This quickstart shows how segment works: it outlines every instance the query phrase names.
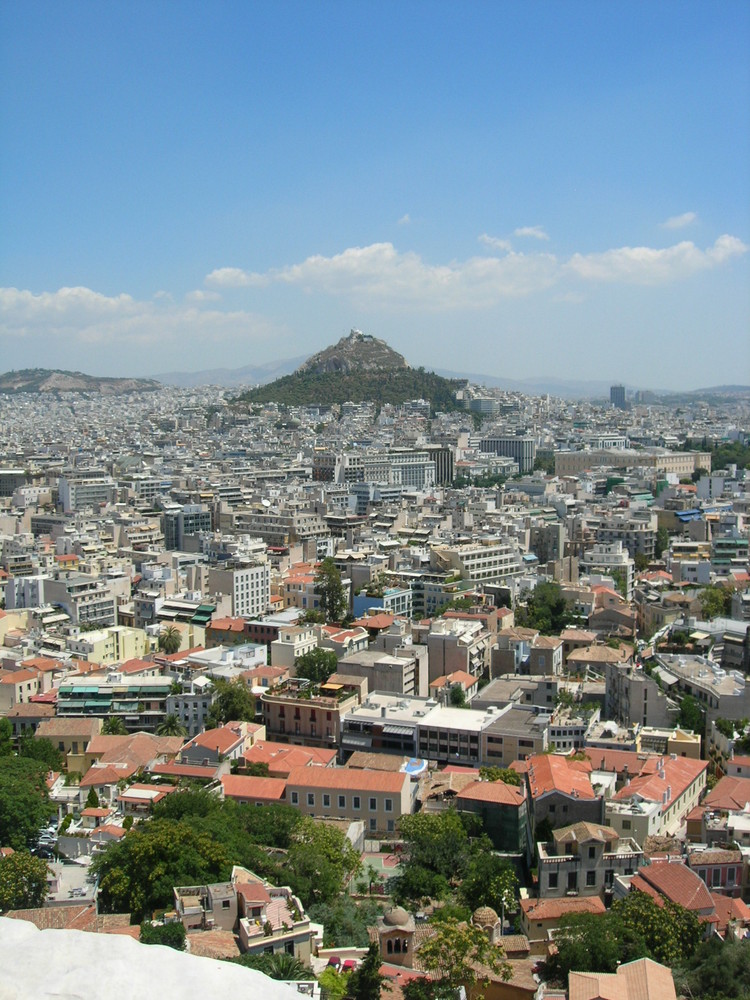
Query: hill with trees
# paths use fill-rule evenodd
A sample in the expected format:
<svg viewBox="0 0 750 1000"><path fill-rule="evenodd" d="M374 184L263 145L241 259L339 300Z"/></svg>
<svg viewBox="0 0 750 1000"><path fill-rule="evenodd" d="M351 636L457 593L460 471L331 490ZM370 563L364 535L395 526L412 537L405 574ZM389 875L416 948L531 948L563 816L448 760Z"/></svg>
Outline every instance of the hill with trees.
<svg viewBox="0 0 750 1000"><path fill-rule="evenodd" d="M327 406L349 402L357 403L371 401L377 404L399 404L414 399L427 399L433 410L451 411L462 408L454 396L463 383L459 380L450 380L422 368L412 369L401 356L383 341L354 330L348 336L309 359L293 373L244 393L236 398L235 404L249 404L274 402L280 405L320 405Z"/></svg>

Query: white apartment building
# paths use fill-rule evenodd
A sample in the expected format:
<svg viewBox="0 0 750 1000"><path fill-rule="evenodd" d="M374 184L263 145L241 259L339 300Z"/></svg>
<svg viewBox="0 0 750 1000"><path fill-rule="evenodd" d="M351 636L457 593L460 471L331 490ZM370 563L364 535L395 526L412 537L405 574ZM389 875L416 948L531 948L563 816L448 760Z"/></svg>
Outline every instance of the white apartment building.
<svg viewBox="0 0 750 1000"><path fill-rule="evenodd" d="M209 569L208 578L208 591L212 594L227 594L231 599L231 616L236 617L256 617L266 613L270 605L270 564L266 562L259 562L252 565Z"/></svg>
<svg viewBox="0 0 750 1000"><path fill-rule="evenodd" d="M634 560L630 556L622 541L616 541L609 543L597 543L585 552L579 561L579 569L581 573L592 574L600 574L611 577L627 602L632 599L635 570Z"/></svg>
<svg viewBox="0 0 750 1000"><path fill-rule="evenodd" d="M489 536L474 541L434 547L431 551L431 562L444 571L452 571L459 576L476 584L491 582L499 582L522 573L520 553L515 539Z"/></svg>

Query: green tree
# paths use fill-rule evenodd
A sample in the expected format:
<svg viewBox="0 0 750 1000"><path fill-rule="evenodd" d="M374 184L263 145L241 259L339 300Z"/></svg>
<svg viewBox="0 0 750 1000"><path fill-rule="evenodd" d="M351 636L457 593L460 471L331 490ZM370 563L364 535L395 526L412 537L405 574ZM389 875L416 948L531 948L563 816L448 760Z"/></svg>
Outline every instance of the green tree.
<svg viewBox="0 0 750 1000"><path fill-rule="evenodd" d="M706 620L711 620L715 618L728 616L731 612L731 599L732 595L730 589L719 584L715 584L702 589L699 595L702 613Z"/></svg>
<svg viewBox="0 0 750 1000"><path fill-rule="evenodd" d="M609 914L599 914L583 913L562 916L555 940L556 952L547 963L548 971L554 977L566 983L570 970L585 972L614 972L621 960L620 940ZM642 955L646 954L645 944L642 944Z"/></svg>
<svg viewBox="0 0 750 1000"><path fill-rule="evenodd" d="M482 766L479 770L481 779L491 782L500 781L507 785L520 786L521 782L520 774L512 768L504 768L493 766Z"/></svg>
<svg viewBox="0 0 750 1000"><path fill-rule="evenodd" d="M310 919L324 926L324 947L331 947L345 944L357 947L367 947L370 941L368 927L373 926L383 911L383 905L374 900L355 901L351 896L342 894L334 898L328 903L315 903L306 910Z"/></svg>
<svg viewBox="0 0 750 1000"><path fill-rule="evenodd" d="M466 691L461 684L452 684L450 691L449 699L451 707L462 708L467 707Z"/></svg>
<svg viewBox="0 0 750 1000"><path fill-rule="evenodd" d="M666 528L660 527L657 531L655 541L655 546L654 553L657 560L662 558L663 553L669 548L670 541L668 532Z"/></svg>
<svg viewBox="0 0 750 1000"><path fill-rule="evenodd" d="M446 984L437 983L427 978L412 979L401 987L404 1000L455 1000L456 991Z"/></svg>
<svg viewBox="0 0 750 1000"><path fill-rule="evenodd" d="M688 729L699 734L704 730L705 720L704 712L700 704L694 696L690 695L685 695L680 704L680 709L678 719L678 726L683 729Z"/></svg>
<svg viewBox="0 0 750 1000"><path fill-rule="evenodd" d="M551 582L543 582L536 585L525 606L519 606L516 610L515 616L516 624L525 627L536 629L543 634L557 634L569 624L571 616L559 584Z"/></svg>
<svg viewBox="0 0 750 1000"><path fill-rule="evenodd" d="M18 756L35 760L45 765L48 771L61 771L64 766L64 755L49 739L36 737L27 729L21 737L18 743Z"/></svg>
<svg viewBox="0 0 750 1000"><path fill-rule="evenodd" d="M231 869L231 860L225 846L209 834L196 832L188 822L176 822L164 819L155 819L131 830L121 842L111 844L92 862L91 871L99 877L99 904L102 912L130 912L134 920L139 922L158 908L169 906L173 899L173 886L228 881Z"/></svg>
<svg viewBox="0 0 750 1000"><path fill-rule="evenodd" d="M338 663L336 655L332 650L317 647L297 658L295 662L296 676L309 680L312 684L324 684L337 669Z"/></svg>
<svg viewBox="0 0 750 1000"><path fill-rule="evenodd" d="M306 905L316 902L329 902L337 896L361 868L360 854L340 830L304 817L292 835L285 868L289 883Z"/></svg>
<svg viewBox="0 0 750 1000"><path fill-rule="evenodd" d="M176 736L187 737L187 729L180 721L176 714L170 713L165 718L156 728L156 734L159 736Z"/></svg>
<svg viewBox="0 0 750 1000"><path fill-rule="evenodd" d="M325 997L329 1000L344 1000L348 992L348 984L351 974L347 972L342 974L332 967L327 967L318 977L318 981Z"/></svg>
<svg viewBox="0 0 750 1000"><path fill-rule="evenodd" d="M386 978L380 975L381 958L378 944L371 943L366 955L358 967L351 975L348 986L348 994L355 1000L379 1000L381 993L381 987Z"/></svg>
<svg viewBox="0 0 750 1000"><path fill-rule="evenodd" d="M442 900L447 898L450 893L450 884L448 878L441 874L420 864L410 863L402 864L400 874L389 879L387 883L387 890L396 905L412 904L420 904L425 900Z"/></svg>
<svg viewBox="0 0 750 1000"><path fill-rule="evenodd" d="M319 564L315 576L315 592L319 598L319 608L328 622L340 622L348 612L348 603L340 572L331 558L326 558Z"/></svg>
<svg viewBox="0 0 750 1000"><path fill-rule="evenodd" d="M231 682L215 677L212 682L217 696L211 705L208 713L207 728L215 728L225 724L230 721L253 721L255 717L255 699L248 687L240 678Z"/></svg>
<svg viewBox="0 0 750 1000"><path fill-rule="evenodd" d="M279 981L299 981L310 980L314 978L313 974L310 968L303 965L294 955L282 953L255 955L245 954L233 959L233 963L261 972L269 978Z"/></svg>
<svg viewBox="0 0 750 1000"><path fill-rule="evenodd" d="M162 945L178 951L184 951L186 947L186 931L184 925L180 922L173 922L165 924L152 924L150 920L144 920L140 926L140 943L148 945Z"/></svg>
<svg viewBox="0 0 750 1000"><path fill-rule="evenodd" d="M174 625L167 625L159 632L158 643L159 650L169 655L176 653L180 650L182 643L182 635L179 629Z"/></svg>
<svg viewBox="0 0 750 1000"><path fill-rule="evenodd" d="M13 731L12 726L8 719L4 717L0 717L0 758L10 756L13 752Z"/></svg>
<svg viewBox="0 0 750 1000"><path fill-rule="evenodd" d="M466 830L458 813L452 809L440 814L419 813L402 817L399 826L401 835L405 843L404 861L401 866L416 865L444 876L448 880L462 876L468 863L470 854L469 840Z"/></svg>
<svg viewBox="0 0 750 1000"><path fill-rule="evenodd" d="M43 906L48 893L47 876L47 863L43 860L35 857L25 851L17 851L5 857L0 857L0 911L15 909L35 908Z"/></svg>
<svg viewBox="0 0 750 1000"><path fill-rule="evenodd" d="M733 942L711 937L701 943L690 960L678 970L674 970L678 996L705 997L714 1000L746 1000L750 995L750 950L744 941Z"/></svg>
<svg viewBox="0 0 750 1000"><path fill-rule="evenodd" d="M85 804L85 808L98 808L100 803L99 802L99 797L95 789L92 785L89 790L86 800Z"/></svg>
<svg viewBox="0 0 750 1000"><path fill-rule="evenodd" d="M640 935L644 940L651 958L670 967L678 964L693 955L700 941L702 932L697 916L692 912L667 900L660 906L646 893L636 891L628 893L625 898L614 903L611 911L622 927L630 931L633 936Z"/></svg>
<svg viewBox="0 0 750 1000"><path fill-rule="evenodd" d="M3 758L0 768L0 845L9 846L19 851L35 841L39 831L54 810L50 807L46 778L49 769L42 763L33 759L17 757Z"/></svg>
<svg viewBox="0 0 750 1000"><path fill-rule="evenodd" d="M128 732L123 721L119 716L108 716L103 723L101 732L104 735L127 736Z"/></svg>
<svg viewBox="0 0 750 1000"><path fill-rule="evenodd" d="M469 999L479 996L479 988L484 981L477 971L477 965L487 970L495 977L507 981L511 976L511 968L504 958L504 950L499 946L492 943L481 928L451 918L434 925L435 933L419 947L418 954L422 966L442 984L456 990L464 986Z"/></svg>
<svg viewBox="0 0 750 1000"><path fill-rule="evenodd" d="M492 853L491 846L486 844L483 839L475 848L465 876L459 889L459 899L472 911L483 906L490 906L498 912L512 908L518 889L518 880L510 863L505 859Z"/></svg>

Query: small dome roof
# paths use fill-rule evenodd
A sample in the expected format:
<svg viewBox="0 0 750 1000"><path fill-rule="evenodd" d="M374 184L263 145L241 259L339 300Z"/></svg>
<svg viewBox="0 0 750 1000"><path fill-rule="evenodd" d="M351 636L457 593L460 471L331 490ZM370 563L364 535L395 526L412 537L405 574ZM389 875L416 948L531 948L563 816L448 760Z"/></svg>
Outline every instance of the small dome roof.
<svg viewBox="0 0 750 1000"><path fill-rule="evenodd" d="M386 912L383 917L384 923L389 926L404 926L409 923L410 917L407 911L401 907L394 907Z"/></svg>
<svg viewBox="0 0 750 1000"><path fill-rule="evenodd" d="M474 913L472 919L472 923L477 926L485 928L488 927L493 927L498 923L499 918L495 910L488 906L484 906L477 909Z"/></svg>

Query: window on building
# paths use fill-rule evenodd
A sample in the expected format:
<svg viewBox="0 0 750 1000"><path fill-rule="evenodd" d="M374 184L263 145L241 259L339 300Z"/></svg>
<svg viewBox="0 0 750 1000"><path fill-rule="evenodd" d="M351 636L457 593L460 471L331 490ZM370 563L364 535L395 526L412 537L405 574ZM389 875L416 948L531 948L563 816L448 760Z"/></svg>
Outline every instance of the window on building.
<svg viewBox="0 0 750 1000"><path fill-rule="evenodd" d="M631 821L627 819L623 819L622 822L622 826L623 830L630 830L631 828Z"/></svg>
<svg viewBox="0 0 750 1000"><path fill-rule="evenodd" d="M290 800L292 805L297 805L299 800L297 791L292 791L291 793Z"/></svg>
<svg viewBox="0 0 750 1000"><path fill-rule="evenodd" d="M230 900L223 900L222 903L222 909L226 910L230 909Z"/></svg>
<svg viewBox="0 0 750 1000"><path fill-rule="evenodd" d="M369 811L373 811L377 810L377 801L375 797L370 797L369 800Z"/></svg>
<svg viewBox="0 0 750 1000"><path fill-rule="evenodd" d="M558 872L550 872L548 876L548 889L558 889Z"/></svg>
<svg viewBox="0 0 750 1000"><path fill-rule="evenodd" d="M591 886L595 886L596 882L596 871L588 871L586 874L586 885L590 887Z"/></svg>
<svg viewBox="0 0 750 1000"><path fill-rule="evenodd" d="M369 821L369 827L370 831L375 831L377 828L377 822L375 817L371 817Z"/></svg>
<svg viewBox="0 0 750 1000"><path fill-rule="evenodd" d="M346 799L344 795L339 795L338 798L338 805L339 809L345 809L346 807Z"/></svg>
<svg viewBox="0 0 750 1000"><path fill-rule="evenodd" d="M353 809L358 811L361 807L361 800L359 796L353 796Z"/></svg>
<svg viewBox="0 0 750 1000"><path fill-rule="evenodd" d="M393 803L391 799L386 798L384 801L384 808L386 812L391 812L393 809Z"/></svg>
<svg viewBox="0 0 750 1000"><path fill-rule="evenodd" d="M395 831L395 825L394 821L389 819L388 821L387 819L387 833L391 833Z"/></svg>
<svg viewBox="0 0 750 1000"><path fill-rule="evenodd" d="M731 867L727 871L727 884L733 885L736 877L735 868Z"/></svg>
<svg viewBox="0 0 750 1000"><path fill-rule="evenodd" d="M596 849L594 846L590 846L588 851L588 855L590 859L594 859L596 856Z"/></svg>
<svg viewBox="0 0 750 1000"><path fill-rule="evenodd" d="M714 868L712 871L712 887L718 887L721 883L721 868Z"/></svg>
<svg viewBox="0 0 750 1000"><path fill-rule="evenodd" d="M323 806L326 807L330 807L330 794L324 793L323 796Z"/></svg>

